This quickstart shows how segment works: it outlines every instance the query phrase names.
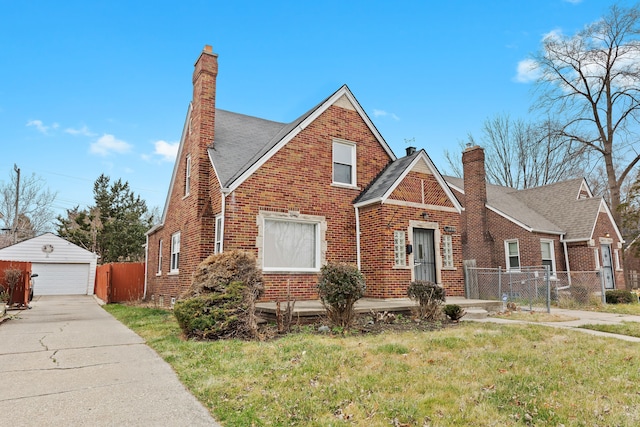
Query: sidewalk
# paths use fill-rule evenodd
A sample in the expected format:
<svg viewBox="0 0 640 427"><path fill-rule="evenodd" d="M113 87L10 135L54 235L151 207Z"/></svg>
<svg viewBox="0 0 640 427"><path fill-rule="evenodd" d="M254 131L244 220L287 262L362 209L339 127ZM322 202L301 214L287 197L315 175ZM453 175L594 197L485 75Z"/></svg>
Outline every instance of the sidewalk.
<svg viewBox="0 0 640 427"><path fill-rule="evenodd" d="M33 300L31 310L9 311L11 318L0 325L0 412L9 423L30 426L166 426L170 425L219 426L204 407L185 389L170 366L145 344L143 340L101 308L92 296L40 296Z"/></svg>
<svg viewBox="0 0 640 427"><path fill-rule="evenodd" d="M640 342L640 338L591 330L580 328L580 326L591 324L613 324L625 322L640 322L640 316L577 310L556 309L552 308L550 314L563 315L569 317L577 318L577 320L566 321L562 322L528 322L520 320L513 320L503 317L490 317L483 319L470 319L467 321L486 322L507 324L510 323L534 324L560 328L572 329L581 332L593 335L616 338L622 340L633 342Z"/></svg>

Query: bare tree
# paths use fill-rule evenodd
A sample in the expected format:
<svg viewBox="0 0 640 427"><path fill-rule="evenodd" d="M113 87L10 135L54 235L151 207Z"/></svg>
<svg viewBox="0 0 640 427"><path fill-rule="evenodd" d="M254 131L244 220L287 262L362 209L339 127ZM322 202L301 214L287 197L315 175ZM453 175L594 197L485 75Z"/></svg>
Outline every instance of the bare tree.
<svg viewBox="0 0 640 427"><path fill-rule="evenodd" d="M603 162L607 180L608 193L615 221L620 223L621 186L640 159L638 139L640 112L640 11L637 6L626 8L615 5L609 9L608 14L571 37L554 32L543 38L541 51L533 57L532 71L537 73L537 98L534 107L543 110L562 125L559 130L561 135L586 147L599 162Z"/></svg>
<svg viewBox="0 0 640 427"><path fill-rule="evenodd" d="M582 175L584 172L581 168L584 155L583 150L576 150L569 141L559 136L555 128L555 124L548 120L541 123L529 123L519 119L513 120L505 113L485 120L479 144L485 148L487 178L491 183L520 189L529 188L552 183ZM455 174L462 176L460 151L454 155L445 150L445 157ZM469 141L475 145L474 136L469 134Z"/></svg>
<svg viewBox="0 0 640 427"><path fill-rule="evenodd" d="M52 192L46 187L44 180L34 174L21 177L19 186L18 209L17 221L14 222L17 184L17 175L12 173L8 181L0 183L0 221L2 228L15 233L14 240L19 241L51 230L55 216L52 206L58 193Z"/></svg>

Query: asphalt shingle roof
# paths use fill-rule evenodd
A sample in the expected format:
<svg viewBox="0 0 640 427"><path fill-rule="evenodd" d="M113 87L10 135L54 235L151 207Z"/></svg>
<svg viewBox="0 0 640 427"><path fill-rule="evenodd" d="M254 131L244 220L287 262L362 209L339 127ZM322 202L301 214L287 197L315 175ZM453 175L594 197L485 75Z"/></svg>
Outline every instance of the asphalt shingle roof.
<svg viewBox="0 0 640 427"><path fill-rule="evenodd" d="M487 183L487 205L536 231L545 231L565 234L565 240L578 240L591 238L593 227L597 218L602 198L577 199L583 180L579 178L553 184L522 190ZM446 176L445 180L451 185L464 190L464 182L462 178Z"/></svg>
<svg viewBox="0 0 640 427"><path fill-rule="evenodd" d="M421 152L417 151L411 155L398 159L388 164L376 178L372 182L369 187L362 192L355 200L354 203L360 203L378 199L382 197L392 186L410 164Z"/></svg>

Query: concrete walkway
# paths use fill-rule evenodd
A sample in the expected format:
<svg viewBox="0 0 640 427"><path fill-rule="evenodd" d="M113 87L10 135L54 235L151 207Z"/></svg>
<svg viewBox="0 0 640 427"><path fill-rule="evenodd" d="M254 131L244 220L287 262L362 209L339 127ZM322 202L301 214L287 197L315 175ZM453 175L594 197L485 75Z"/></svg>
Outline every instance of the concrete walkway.
<svg viewBox="0 0 640 427"><path fill-rule="evenodd" d="M591 330L580 328L580 326L590 324L616 324L624 322L640 322L640 316L576 310L554 309L553 307L550 314L561 315L578 319L561 322L529 322L518 320L513 320L503 317L489 317L482 319L469 319L469 321L500 323L504 324L513 323L518 323L542 325L559 328L565 328L574 330L593 335L609 337L632 342L640 342L640 338Z"/></svg>
<svg viewBox="0 0 640 427"><path fill-rule="evenodd" d="M33 300L31 310L7 312L14 317L0 324L0 414L9 425L39 426L219 426L204 407L186 390L170 367L134 333L101 308L92 296L40 296Z"/></svg>

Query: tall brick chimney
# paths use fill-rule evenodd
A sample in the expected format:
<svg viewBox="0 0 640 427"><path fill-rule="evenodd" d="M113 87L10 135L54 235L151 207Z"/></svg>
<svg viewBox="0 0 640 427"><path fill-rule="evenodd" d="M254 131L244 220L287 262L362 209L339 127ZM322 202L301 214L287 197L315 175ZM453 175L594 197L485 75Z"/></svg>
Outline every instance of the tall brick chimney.
<svg viewBox="0 0 640 427"><path fill-rule="evenodd" d="M463 151L462 159L464 178L464 211L462 220L464 224L463 247L464 251L463 257L468 260L475 259L477 267L492 267L491 263L493 250L493 244L491 236L488 231L486 203L487 201L486 180L484 149L478 146L469 146Z"/></svg>

